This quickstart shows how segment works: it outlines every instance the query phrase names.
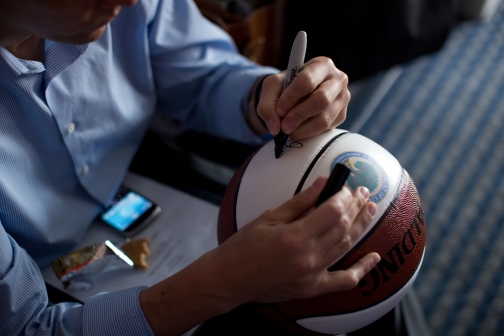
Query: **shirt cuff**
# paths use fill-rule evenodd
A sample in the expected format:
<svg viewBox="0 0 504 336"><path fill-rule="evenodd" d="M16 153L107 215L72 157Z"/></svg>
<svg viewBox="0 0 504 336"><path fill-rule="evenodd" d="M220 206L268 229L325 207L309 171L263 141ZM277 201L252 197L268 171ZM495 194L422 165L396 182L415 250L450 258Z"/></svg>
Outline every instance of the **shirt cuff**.
<svg viewBox="0 0 504 336"><path fill-rule="evenodd" d="M99 294L88 298L84 307L84 324L83 322L84 335L93 335L97 336L101 335L142 336L155 336L140 306L139 297L140 292L147 287L135 287L124 290L109 293Z"/></svg>

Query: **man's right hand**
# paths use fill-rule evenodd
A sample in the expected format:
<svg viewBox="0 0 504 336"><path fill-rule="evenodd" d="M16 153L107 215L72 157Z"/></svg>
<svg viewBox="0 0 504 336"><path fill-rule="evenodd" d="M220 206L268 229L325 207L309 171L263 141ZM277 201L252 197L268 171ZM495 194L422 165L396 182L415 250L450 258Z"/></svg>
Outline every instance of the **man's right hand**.
<svg viewBox="0 0 504 336"><path fill-rule="evenodd" d="M361 278L380 261L378 253L369 253L347 270L331 272L326 271L336 260L351 248L356 240L369 224L376 212L376 205L367 201L370 192L365 188L361 187L352 192L346 187L312 211L317 199L328 179L320 176L311 186L280 206L267 211L254 221L244 226L219 247L207 253L185 269L155 286L144 290L140 296L140 303L146 317L156 334L177 334L185 331L207 319L226 312L246 302L277 302L297 298L308 298L325 293L349 289L357 285Z"/></svg>

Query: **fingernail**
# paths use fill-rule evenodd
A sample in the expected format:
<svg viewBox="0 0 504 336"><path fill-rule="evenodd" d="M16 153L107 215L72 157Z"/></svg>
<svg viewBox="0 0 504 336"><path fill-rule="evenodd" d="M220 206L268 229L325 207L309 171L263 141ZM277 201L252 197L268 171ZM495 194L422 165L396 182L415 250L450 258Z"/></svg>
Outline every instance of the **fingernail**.
<svg viewBox="0 0 504 336"><path fill-rule="evenodd" d="M367 206L367 210L371 217L374 217L377 211L377 208L375 204L373 203Z"/></svg>
<svg viewBox="0 0 504 336"><path fill-rule="evenodd" d="M381 259L380 255L376 253L373 256L372 260L374 264L374 265L378 264Z"/></svg>
<svg viewBox="0 0 504 336"><path fill-rule="evenodd" d="M271 134L275 134L278 133L277 129L277 125L276 120L272 119L269 120L265 122L268 129Z"/></svg>
<svg viewBox="0 0 504 336"><path fill-rule="evenodd" d="M289 134L293 132L295 127L294 123L290 121L287 121L282 124L282 131L283 129L284 133Z"/></svg>
<svg viewBox="0 0 504 336"><path fill-rule="evenodd" d="M368 199L370 194L368 189L365 187L360 187L359 190L360 193L363 198L367 200Z"/></svg>

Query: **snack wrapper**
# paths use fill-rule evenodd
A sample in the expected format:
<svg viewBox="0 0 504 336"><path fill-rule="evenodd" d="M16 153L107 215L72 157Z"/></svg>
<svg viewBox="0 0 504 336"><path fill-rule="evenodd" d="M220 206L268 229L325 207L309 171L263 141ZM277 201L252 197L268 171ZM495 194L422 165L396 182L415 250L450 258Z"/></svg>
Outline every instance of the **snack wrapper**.
<svg viewBox="0 0 504 336"><path fill-rule="evenodd" d="M86 247L82 249L61 257L52 262L52 267L59 279L67 290L90 290L93 286L93 275L100 274L125 269L131 269L135 263L111 242L108 240L102 243L97 243Z"/></svg>

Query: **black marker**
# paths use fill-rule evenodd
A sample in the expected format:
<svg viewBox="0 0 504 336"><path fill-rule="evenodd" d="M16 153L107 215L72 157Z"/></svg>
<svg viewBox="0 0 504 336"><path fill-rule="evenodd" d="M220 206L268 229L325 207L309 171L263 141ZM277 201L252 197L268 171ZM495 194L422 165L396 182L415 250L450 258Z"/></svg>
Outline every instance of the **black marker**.
<svg viewBox="0 0 504 336"><path fill-rule="evenodd" d="M295 39L292 47L285 79L283 90L285 90L292 82L297 75L302 69L304 62L305 55L306 51L307 41L307 36L305 31L299 31ZM275 158L278 159L283 153L286 144L289 136L280 129L279 133L274 137L275 149Z"/></svg>
<svg viewBox="0 0 504 336"><path fill-rule="evenodd" d="M318 198L316 202L315 207L317 207L329 198L341 190L345 183L350 173L350 169L341 163L337 163L333 169L324 188Z"/></svg>

